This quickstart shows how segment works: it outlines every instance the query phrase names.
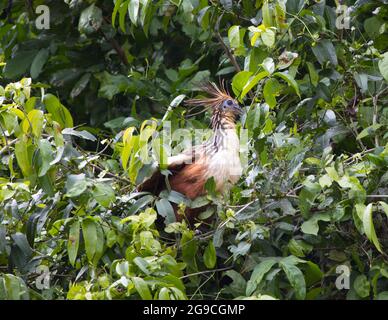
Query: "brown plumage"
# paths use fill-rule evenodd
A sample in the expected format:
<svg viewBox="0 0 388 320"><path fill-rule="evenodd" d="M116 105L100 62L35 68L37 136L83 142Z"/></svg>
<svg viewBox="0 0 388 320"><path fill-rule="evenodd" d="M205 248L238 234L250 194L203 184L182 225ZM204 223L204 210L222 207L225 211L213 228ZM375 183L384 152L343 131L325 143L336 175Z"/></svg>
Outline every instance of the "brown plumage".
<svg viewBox="0 0 388 320"><path fill-rule="evenodd" d="M222 192L226 190L230 184L236 183L241 174L241 166L239 156L239 140L235 128L236 118L242 111L236 100L232 98L224 87L219 88L213 83L209 83L201 89L209 95L209 98L187 100L185 104L195 106L203 106L212 109L211 125L213 133L210 139L204 143L196 146L177 155L168 158L168 169L171 173L167 179L171 189L180 193L192 200L198 197L206 194L205 185L206 181L212 176L215 181L217 191ZM141 184L138 188L139 191L148 191L157 195L164 189L166 189L166 177L157 170L152 176ZM205 208L198 208L194 209L186 208L185 215L189 223L193 223L198 215ZM179 221L183 218L177 214L177 206L173 205L177 220Z"/></svg>

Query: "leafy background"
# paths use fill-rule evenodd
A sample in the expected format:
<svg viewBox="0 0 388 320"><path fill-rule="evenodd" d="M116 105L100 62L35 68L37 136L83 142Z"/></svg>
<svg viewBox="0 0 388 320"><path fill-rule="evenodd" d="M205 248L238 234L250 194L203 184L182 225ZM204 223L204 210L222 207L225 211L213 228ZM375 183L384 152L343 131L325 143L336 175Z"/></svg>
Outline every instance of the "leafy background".
<svg viewBox="0 0 388 320"><path fill-rule="evenodd" d="M3 1L0 5L0 85L0 299L388 299L388 222L388 146L387 142L388 8L386 1L341 1L349 14L349 28L336 28L338 1L273 0L212 1L202 0L88 0L46 1ZM135 191L136 184L149 174L151 165L142 165L141 159L149 154L138 137L160 141L160 128L165 121L171 120L173 128L208 128L209 114L184 107L184 98L198 94L198 82L225 79L246 110L238 129L247 128L248 164L240 181L227 195L215 194L210 181L207 185L209 195L190 202L177 192L163 192L159 197ZM211 205L201 218L213 217L211 225L199 221L194 229L175 221L171 203L179 204L180 208ZM36 6L46 4L50 10L50 29L36 29ZM337 266L347 266L350 270L350 289L336 289ZM161 161L168 144L153 155L154 162Z"/></svg>

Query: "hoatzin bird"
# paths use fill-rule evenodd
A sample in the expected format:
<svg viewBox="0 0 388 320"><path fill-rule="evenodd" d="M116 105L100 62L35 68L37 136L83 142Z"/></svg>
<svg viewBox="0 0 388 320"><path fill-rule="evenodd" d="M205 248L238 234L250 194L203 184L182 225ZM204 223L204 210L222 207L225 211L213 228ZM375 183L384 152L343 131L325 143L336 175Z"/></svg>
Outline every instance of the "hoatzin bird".
<svg viewBox="0 0 388 320"><path fill-rule="evenodd" d="M180 193L192 200L198 197L206 194L205 184L209 178L213 177L216 187L216 191L222 193L233 184L237 182L242 173L242 169L239 156L240 145L238 136L236 130L236 122L237 118L243 111L236 100L232 98L222 84L220 90L215 83L208 83L201 88L204 92L208 94L209 98L187 100L185 104L193 106L202 106L212 109L211 126L213 132L209 140L202 144L193 147L177 155L169 157L167 162L170 173L168 180L171 189ZM157 195L164 189L166 189L166 178L158 169L153 175L138 187L138 191L148 191ZM187 208L185 211L185 217L191 225L200 212L204 211L204 208L194 209ZM177 205L173 205L177 221L182 221L182 216L177 214Z"/></svg>

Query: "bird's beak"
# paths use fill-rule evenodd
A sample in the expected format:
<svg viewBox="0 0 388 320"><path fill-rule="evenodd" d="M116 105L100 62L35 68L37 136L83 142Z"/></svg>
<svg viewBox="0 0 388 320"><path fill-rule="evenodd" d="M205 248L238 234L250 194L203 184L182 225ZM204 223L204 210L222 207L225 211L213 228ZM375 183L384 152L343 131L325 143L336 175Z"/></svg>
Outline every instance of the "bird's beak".
<svg viewBox="0 0 388 320"><path fill-rule="evenodd" d="M239 105L238 103L235 103L233 106L234 109L237 114L239 115L243 114L243 110Z"/></svg>

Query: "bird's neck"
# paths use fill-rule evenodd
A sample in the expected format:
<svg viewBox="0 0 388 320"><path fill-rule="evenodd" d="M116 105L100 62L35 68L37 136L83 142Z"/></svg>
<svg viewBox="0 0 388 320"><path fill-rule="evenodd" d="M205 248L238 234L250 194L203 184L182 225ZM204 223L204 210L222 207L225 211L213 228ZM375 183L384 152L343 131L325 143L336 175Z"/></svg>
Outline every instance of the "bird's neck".
<svg viewBox="0 0 388 320"><path fill-rule="evenodd" d="M236 125L236 119L235 115L226 113L223 113L219 111L217 111L213 113L211 120L211 125L212 129L216 132L220 130L235 129Z"/></svg>
<svg viewBox="0 0 388 320"><path fill-rule="evenodd" d="M230 114L226 114L219 112L215 112L212 117L211 123L213 134L211 138L207 144L207 149L212 151L210 153L217 152L223 149L233 149L239 150L239 140L236 131L236 119L234 115Z"/></svg>

